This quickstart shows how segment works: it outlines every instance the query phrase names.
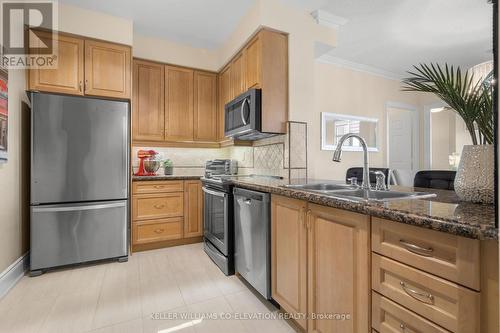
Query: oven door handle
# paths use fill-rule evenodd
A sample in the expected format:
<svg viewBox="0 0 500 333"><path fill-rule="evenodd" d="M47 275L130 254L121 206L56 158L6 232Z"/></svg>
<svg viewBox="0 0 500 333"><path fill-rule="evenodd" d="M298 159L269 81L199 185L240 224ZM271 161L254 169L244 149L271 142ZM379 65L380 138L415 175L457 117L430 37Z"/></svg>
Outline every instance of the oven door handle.
<svg viewBox="0 0 500 333"><path fill-rule="evenodd" d="M227 193L221 192L210 190L204 187L202 187L203 192L207 193L208 194L216 196L225 198L227 197Z"/></svg>

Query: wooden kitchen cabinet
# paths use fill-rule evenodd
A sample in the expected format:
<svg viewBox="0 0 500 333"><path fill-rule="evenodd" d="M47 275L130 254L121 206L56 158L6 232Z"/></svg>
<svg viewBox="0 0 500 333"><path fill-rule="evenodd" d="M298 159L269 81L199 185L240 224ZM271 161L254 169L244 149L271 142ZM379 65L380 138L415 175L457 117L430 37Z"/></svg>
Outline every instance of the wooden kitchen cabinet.
<svg viewBox="0 0 500 333"><path fill-rule="evenodd" d="M168 141L193 141L194 137L194 85L193 87L194 71L191 69L172 66L165 66L165 139Z"/></svg>
<svg viewBox="0 0 500 333"><path fill-rule="evenodd" d="M224 133L225 111L225 105L233 99L231 87L231 67L232 66L228 65L219 73L218 78L218 95L219 99L218 124L218 139L221 141L226 139Z"/></svg>
<svg viewBox="0 0 500 333"><path fill-rule="evenodd" d="M306 202L299 200L273 195L271 203L271 256L272 296L281 306L285 310L289 313L299 315L303 315L307 313L307 249ZM301 318L299 316L296 322L305 330L307 323L305 316Z"/></svg>
<svg viewBox="0 0 500 333"><path fill-rule="evenodd" d="M246 88L249 89L256 88L260 88L261 84L261 64L262 42L261 34L257 34L257 36L252 39L245 48L246 57L245 72Z"/></svg>
<svg viewBox="0 0 500 333"><path fill-rule="evenodd" d="M128 46L94 40L62 33L57 33L58 46L56 47L57 69L41 69L33 68L28 70L28 90L59 93L75 95L86 95L124 99L130 99L131 91L131 48ZM42 31L36 31L43 41L50 41L53 33Z"/></svg>
<svg viewBox="0 0 500 333"><path fill-rule="evenodd" d="M196 71L194 73L194 141L202 141L215 142L218 136L217 127L218 120L217 109L217 74L208 72Z"/></svg>
<svg viewBox="0 0 500 333"><path fill-rule="evenodd" d="M80 38L72 37L59 34L57 36L58 41L57 54L57 68L53 69L45 69L33 68L28 71L29 79L29 90L30 90L79 95L83 95L84 69L84 40ZM49 44L52 42L52 32L37 31L37 34L42 42Z"/></svg>
<svg viewBox="0 0 500 333"><path fill-rule="evenodd" d="M164 132L165 119L164 104L164 65L152 62L138 60L134 60L133 65L133 99L132 130L134 140L156 141L160 141L164 140Z"/></svg>
<svg viewBox="0 0 500 333"><path fill-rule="evenodd" d="M171 180L149 181L132 181L132 221L131 225L132 235L132 252L140 251L177 245L201 242L203 233L203 221L202 217L203 201L201 186L201 180Z"/></svg>
<svg viewBox="0 0 500 333"><path fill-rule="evenodd" d="M308 331L325 333L332 332L368 332L370 325L370 231L369 227L370 217L365 215L328 207L313 204L309 204L309 209L307 215L307 223L309 228L308 237L308 313L313 314L341 314L349 315L350 319L345 320L333 319L317 319L309 318L308 323Z"/></svg>
<svg viewBox="0 0 500 333"><path fill-rule="evenodd" d="M344 314L350 316L350 319L341 320L298 317L297 323L309 332L368 332L370 325L369 319L370 307L370 241L369 216L314 204L309 204L304 201L273 195L271 208L272 224L272 258L272 296L286 312L293 314Z"/></svg>
<svg viewBox="0 0 500 333"><path fill-rule="evenodd" d="M246 55L244 52L240 52L231 62L231 73L230 71L231 79L231 85L232 93L231 91L232 98L234 98L246 91L245 73L246 65Z"/></svg>
<svg viewBox="0 0 500 333"><path fill-rule="evenodd" d="M90 95L107 97L129 99L131 87L131 47L92 40L85 40L85 94Z"/></svg>
<svg viewBox="0 0 500 333"><path fill-rule="evenodd" d="M184 192L184 237L194 237L203 235L203 201L202 186L201 181L197 180L191 180L185 181Z"/></svg>

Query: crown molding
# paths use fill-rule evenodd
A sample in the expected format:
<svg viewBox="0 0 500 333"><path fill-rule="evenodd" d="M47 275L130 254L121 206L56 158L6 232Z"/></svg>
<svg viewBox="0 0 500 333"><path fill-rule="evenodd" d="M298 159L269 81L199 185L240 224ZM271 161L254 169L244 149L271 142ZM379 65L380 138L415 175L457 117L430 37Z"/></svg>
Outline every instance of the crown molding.
<svg viewBox="0 0 500 333"><path fill-rule="evenodd" d="M381 69L371 66L354 62L344 59L333 56L329 54L325 54L317 58L316 61L323 63L332 64L340 67L362 72L374 75L388 79L393 80L400 81L404 78L402 75Z"/></svg>
<svg viewBox="0 0 500 333"><path fill-rule="evenodd" d="M329 12L324 10L319 9L312 12L311 15L316 21L318 24L329 27L337 29L342 26L346 24L349 20L345 18L335 15L334 15Z"/></svg>

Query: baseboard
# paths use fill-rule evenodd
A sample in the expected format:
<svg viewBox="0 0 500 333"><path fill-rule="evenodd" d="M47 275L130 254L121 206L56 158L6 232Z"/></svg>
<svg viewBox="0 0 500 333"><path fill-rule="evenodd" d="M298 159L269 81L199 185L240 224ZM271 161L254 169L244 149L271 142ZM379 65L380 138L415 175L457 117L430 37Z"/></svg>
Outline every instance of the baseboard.
<svg viewBox="0 0 500 333"><path fill-rule="evenodd" d="M27 251L23 256L19 258L2 272L0 275L0 299L4 297L9 291L9 290L13 288L19 280L23 277L29 266L29 254Z"/></svg>

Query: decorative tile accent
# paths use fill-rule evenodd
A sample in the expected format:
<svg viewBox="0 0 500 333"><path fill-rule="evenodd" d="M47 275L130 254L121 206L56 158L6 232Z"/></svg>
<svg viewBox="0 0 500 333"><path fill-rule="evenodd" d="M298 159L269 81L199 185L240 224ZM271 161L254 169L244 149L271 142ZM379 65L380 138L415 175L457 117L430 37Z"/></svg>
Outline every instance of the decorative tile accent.
<svg viewBox="0 0 500 333"><path fill-rule="evenodd" d="M307 123L289 122L289 135L290 153L289 168L307 168Z"/></svg>
<svg viewBox="0 0 500 333"><path fill-rule="evenodd" d="M259 169L283 169L283 144L273 144L265 146L254 147L254 168Z"/></svg>
<svg viewBox="0 0 500 333"><path fill-rule="evenodd" d="M290 169L289 178L292 179L298 179L307 178L307 169Z"/></svg>

